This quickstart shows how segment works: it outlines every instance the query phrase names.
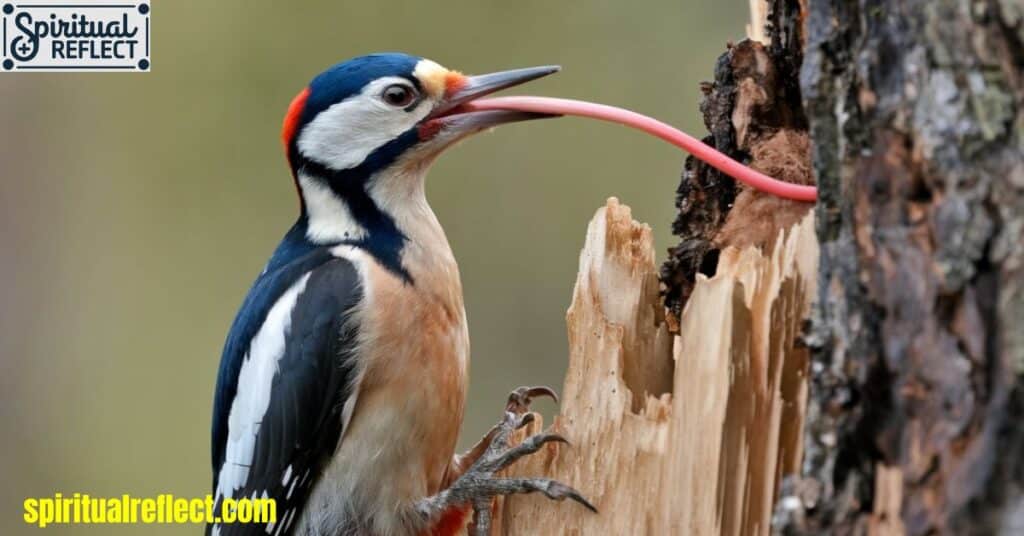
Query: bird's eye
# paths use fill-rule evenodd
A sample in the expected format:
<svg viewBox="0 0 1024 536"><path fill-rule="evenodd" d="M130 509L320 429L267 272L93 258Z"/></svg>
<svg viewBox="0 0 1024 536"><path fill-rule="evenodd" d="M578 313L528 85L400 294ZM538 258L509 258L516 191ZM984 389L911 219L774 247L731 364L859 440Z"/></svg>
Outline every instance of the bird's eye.
<svg viewBox="0 0 1024 536"><path fill-rule="evenodd" d="M416 91L407 86L399 84L394 84L385 88L382 94L383 100L389 104L396 107L405 107L412 103L416 97Z"/></svg>

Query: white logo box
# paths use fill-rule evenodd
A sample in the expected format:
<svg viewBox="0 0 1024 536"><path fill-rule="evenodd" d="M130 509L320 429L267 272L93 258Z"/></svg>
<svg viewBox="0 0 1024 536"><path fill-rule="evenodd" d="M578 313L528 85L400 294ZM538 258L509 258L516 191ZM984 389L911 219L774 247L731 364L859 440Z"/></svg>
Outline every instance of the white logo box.
<svg viewBox="0 0 1024 536"><path fill-rule="evenodd" d="M150 52L151 46L150 23L151 7L149 2L75 2L51 0L35 0L24 2L8 2L0 0L2 19L2 57L0 72L137 71L148 71L151 67Z"/></svg>

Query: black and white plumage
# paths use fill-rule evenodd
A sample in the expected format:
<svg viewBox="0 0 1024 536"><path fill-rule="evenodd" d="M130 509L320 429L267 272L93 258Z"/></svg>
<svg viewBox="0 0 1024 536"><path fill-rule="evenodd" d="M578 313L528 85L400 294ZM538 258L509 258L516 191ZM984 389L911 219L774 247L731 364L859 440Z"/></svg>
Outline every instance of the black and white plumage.
<svg viewBox="0 0 1024 536"><path fill-rule="evenodd" d="M214 487L218 497L271 497L276 500L282 534L304 503L316 478L322 473L335 450L343 428L342 412L352 393L355 362L352 352L358 327L348 315L361 298L360 280L351 261L332 255L330 246L314 247L289 243L303 227L301 221L286 239L265 272L257 279L231 330L220 375L213 428ZM251 526L226 525L219 528L219 534L252 534ZM270 526L266 533L279 533Z"/></svg>
<svg viewBox="0 0 1024 536"><path fill-rule="evenodd" d="M432 498L455 476L452 461L465 398L468 361L468 336L457 265L440 225L426 201L423 183L427 169L439 153L459 139L497 124L539 117L516 112L457 112L461 102L556 71L543 67L468 78L425 59L399 54L377 54L344 62L320 74L293 102L286 117L282 136L301 201L301 213L246 296L228 335L221 360L214 403L212 434L213 486L218 506L224 498L275 498L278 518L273 524L211 524L207 533L222 535L308 535L371 534L379 535L450 534L432 525L457 526L446 519L451 506Z"/></svg>

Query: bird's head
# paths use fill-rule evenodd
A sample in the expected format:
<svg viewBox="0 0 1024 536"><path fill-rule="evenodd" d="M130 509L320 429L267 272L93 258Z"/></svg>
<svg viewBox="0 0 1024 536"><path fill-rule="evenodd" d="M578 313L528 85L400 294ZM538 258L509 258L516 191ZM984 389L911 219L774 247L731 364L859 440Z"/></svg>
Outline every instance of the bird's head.
<svg viewBox="0 0 1024 536"><path fill-rule="evenodd" d="M459 107L470 100L556 72L557 66L528 68L475 76L463 75L427 59L396 53L361 56L333 66L314 78L292 101L284 121L282 136L288 160L300 192L303 214L309 221L308 238L315 241L406 240L401 224L404 213L416 210L422 203L423 175L435 157L458 140L500 124L546 116L514 111L462 111Z"/></svg>

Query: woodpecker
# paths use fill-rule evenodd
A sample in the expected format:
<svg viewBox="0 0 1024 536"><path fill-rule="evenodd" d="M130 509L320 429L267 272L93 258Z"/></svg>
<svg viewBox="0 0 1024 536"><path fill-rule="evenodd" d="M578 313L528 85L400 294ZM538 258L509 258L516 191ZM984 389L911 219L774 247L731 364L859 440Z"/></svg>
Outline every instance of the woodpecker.
<svg viewBox="0 0 1024 536"><path fill-rule="evenodd" d="M299 215L252 286L227 335L218 374L212 418L213 493L218 506L227 498L273 498L277 505L277 520L266 524L210 524L208 535L443 535L461 531L475 509L477 533L488 533L490 500L497 495L538 491L555 500L572 499L593 508L576 490L549 479L499 479L494 473L549 442L565 440L556 434L540 434L509 448L509 432L531 420L528 406L533 397L554 394L544 387L515 389L497 426L465 455L453 454L465 406L469 359L469 341L458 267L445 235L425 196L425 174L438 155L457 141L500 124L551 116L526 112L460 110L460 104L558 71L551 65L468 77L427 59L396 53L361 56L335 65L314 78L290 103L283 123L282 142L300 200Z"/></svg>

